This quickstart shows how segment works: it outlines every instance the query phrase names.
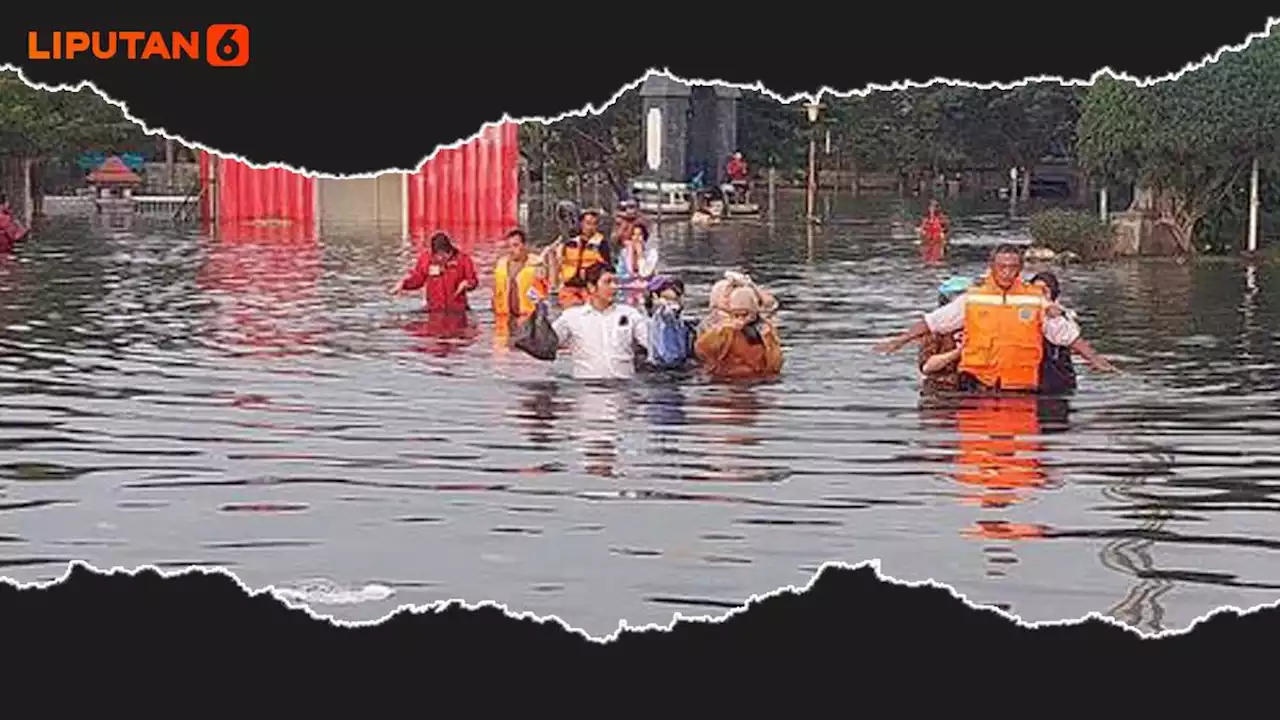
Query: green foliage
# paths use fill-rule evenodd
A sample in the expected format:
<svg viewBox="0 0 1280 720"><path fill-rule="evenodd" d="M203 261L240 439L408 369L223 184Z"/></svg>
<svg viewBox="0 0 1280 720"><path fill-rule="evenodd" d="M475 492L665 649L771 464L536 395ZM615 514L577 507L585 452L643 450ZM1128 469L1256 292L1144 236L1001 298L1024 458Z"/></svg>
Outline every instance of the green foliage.
<svg viewBox="0 0 1280 720"><path fill-rule="evenodd" d="M744 91L739 103L738 116L738 146L752 163L760 168L774 166L785 172L793 172L803 169L807 164L808 123L804 110L799 104L785 105L761 93L754 91Z"/></svg>
<svg viewBox="0 0 1280 720"><path fill-rule="evenodd" d="M0 72L0 155L20 156L48 159L66 159L90 149L120 152L149 146L152 142L139 126L125 118L121 110L108 103L91 90L51 92L28 87L15 73Z"/></svg>
<svg viewBox="0 0 1280 720"><path fill-rule="evenodd" d="M1029 230L1036 246L1051 248L1055 253L1072 252L1086 260L1093 260L1108 257L1114 253L1111 228L1094 214L1075 210L1052 209L1033 214L1029 219Z"/></svg>
<svg viewBox="0 0 1280 720"><path fill-rule="evenodd" d="M567 190L592 174L603 175L618 194L624 193L632 177L640 171L642 159L641 99L638 92L631 90L599 115L589 113L581 117L568 117L551 124L525 123L520 126L520 148L532 171L559 190Z"/></svg>
<svg viewBox="0 0 1280 720"><path fill-rule="evenodd" d="M1166 211L1189 239L1202 218L1220 206L1247 171L1254 156L1273 166L1276 147L1276 127L1280 127L1280 36L1256 40L1242 52L1223 55L1218 61L1181 78L1144 87L1113 78L1103 78L1091 88L1084 101L1078 128L1077 156L1083 167L1100 180L1132 182L1151 188L1170 204Z"/></svg>
<svg viewBox="0 0 1280 720"><path fill-rule="evenodd" d="M1041 82L1017 87L1011 90L984 90L972 88L951 88L945 109L946 134L953 143L963 149L971 161L1006 167L1034 167L1046 154L1069 153L1074 141L1074 133L1084 89L1050 82Z"/></svg>
<svg viewBox="0 0 1280 720"><path fill-rule="evenodd" d="M906 177L922 173L967 169L979 165L1032 166L1045 154L1069 152L1074 148L1074 128L1083 89L1043 83L1009 90L977 90L943 85L872 93L865 97L823 97L824 109L815 129L820 134L830 129L833 143L847 161L846 166L856 165L861 171L895 173ZM560 186L579 173L602 172L624 182L641 168L642 140L639 92L631 91L599 117L568 118L550 126L530 125L522 126L522 151L536 174L546 161L548 179ZM744 91L738 109L738 145L754 168L776 167L784 174L804 174L811 128L801 103L784 104L756 91Z"/></svg>

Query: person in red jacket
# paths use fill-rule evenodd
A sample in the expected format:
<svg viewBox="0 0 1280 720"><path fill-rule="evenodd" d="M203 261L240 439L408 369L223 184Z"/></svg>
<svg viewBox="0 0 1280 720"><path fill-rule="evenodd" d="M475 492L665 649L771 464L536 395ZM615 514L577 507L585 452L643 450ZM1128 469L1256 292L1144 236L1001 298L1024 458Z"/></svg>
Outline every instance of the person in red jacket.
<svg viewBox="0 0 1280 720"><path fill-rule="evenodd" d="M737 202L746 202L749 188L749 168L741 152L734 152L726 166L726 174L728 182L732 188L734 196L733 200Z"/></svg>
<svg viewBox="0 0 1280 720"><path fill-rule="evenodd" d="M945 243L950 229L950 219L941 209L940 205L936 199L930 199L927 211L918 228L919 233L923 241L927 243Z"/></svg>
<svg viewBox="0 0 1280 720"><path fill-rule="evenodd" d="M478 279L472 259L466 254L459 251L445 233L436 233L430 240L430 250L421 254L413 270L398 282L392 290L393 295L422 288L424 293L424 304L427 311L433 313L443 312L464 313L468 311L467 293L478 287Z"/></svg>
<svg viewBox="0 0 1280 720"><path fill-rule="evenodd" d="M726 171L729 181L736 184L740 183L745 185L749 176L749 170L741 152L734 152L727 164Z"/></svg>
<svg viewBox="0 0 1280 720"><path fill-rule="evenodd" d="M8 252L27 235L27 230L13 215L7 197L4 193L0 193L0 252Z"/></svg>

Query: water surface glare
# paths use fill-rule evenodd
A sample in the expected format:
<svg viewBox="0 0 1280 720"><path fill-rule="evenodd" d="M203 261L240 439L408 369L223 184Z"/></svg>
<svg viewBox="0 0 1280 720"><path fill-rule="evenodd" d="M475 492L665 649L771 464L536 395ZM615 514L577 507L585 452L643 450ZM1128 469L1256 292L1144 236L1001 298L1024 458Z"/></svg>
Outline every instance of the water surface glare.
<svg viewBox="0 0 1280 720"><path fill-rule="evenodd" d="M782 298L781 328L788 354L784 377L776 383L739 387L650 377L617 390L576 386L564 372L506 350L487 311L492 247L475 247L483 282L474 299L476 327L459 327L420 315L414 297L392 300L385 293L409 258L401 239L372 232L330 232L321 240L207 238L158 226L105 236L75 219L57 219L15 257L0 260L0 573L21 580L56 578L73 557L100 565L225 565L253 587L276 583L341 618L372 619L402 603L458 597L501 601L602 634L628 623L667 622L673 613L717 613L758 592L807 581L822 561L879 558L886 573L906 579L933 578L1033 620L1073 617L1098 609L1147 629L1180 627L1221 604L1248 606L1280 598L1280 422L1276 343L1280 328L1280 280L1272 268L1217 262L1133 261L1064 271L1064 301L1079 312L1088 337L1128 372L1104 377L1081 369L1082 389L1068 404L1006 401L931 406L918 398L913 348L886 359L872 353L872 343L936 302L933 286L952 273L977 273L990 243L1019 234L993 218L958 218L956 246L942 263L930 264L889 220L827 223L810 241L803 228L736 223L707 233L664 227L660 246L666 268L684 274L698 303L721 268L743 264Z"/></svg>

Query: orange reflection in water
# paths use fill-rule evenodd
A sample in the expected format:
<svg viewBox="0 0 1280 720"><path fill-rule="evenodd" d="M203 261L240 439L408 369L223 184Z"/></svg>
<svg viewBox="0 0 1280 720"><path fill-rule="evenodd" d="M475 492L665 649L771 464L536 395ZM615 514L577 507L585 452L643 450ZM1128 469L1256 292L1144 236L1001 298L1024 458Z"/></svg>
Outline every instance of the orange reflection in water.
<svg viewBox="0 0 1280 720"><path fill-rule="evenodd" d="M256 225L247 223L221 228L213 240L197 277L197 286L218 303L212 333L218 345L252 356L289 356L307 354L324 340L326 315L318 287L322 271L322 254L312 228L292 225Z"/></svg>
<svg viewBox="0 0 1280 720"><path fill-rule="evenodd" d="M1036 438L1040 430L1037 398L1030 396L971 397L957 409L955 418L959 439L954 479L971 490L963 496L966 501L986 507L1004 507L1022 502L1028 491L1042 487L1048 483L1039 455L1044 448Z"/></svg>

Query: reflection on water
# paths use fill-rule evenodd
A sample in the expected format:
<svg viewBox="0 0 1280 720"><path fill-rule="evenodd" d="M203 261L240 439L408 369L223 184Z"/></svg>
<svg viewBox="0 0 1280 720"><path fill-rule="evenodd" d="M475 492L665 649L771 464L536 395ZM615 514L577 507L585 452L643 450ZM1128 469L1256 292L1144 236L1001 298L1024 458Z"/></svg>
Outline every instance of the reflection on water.
<svg viewBox="0 0 1280 720"><path fill-rule="evenodd" d="M685 277L696 309L723 268L741 265L778 292L787 365L778 382L742 386L653 373L625 385L586 385L508 348L510 329L492 327L487 286L472 296L473 317L429 317L385 292L411 258L399 238L354 231L316 238L257 228L214 239L144 225L111 233L60 220L17 256L0 259L0 568L17 579L55 578L70 557L102 564L224 564L253 585L274 584L341 617L374 617L398 604L459 596L498 600L604 633L620 619L667 622L672 611L714 611L780 585L802 583L823 561L880 558L890 575L943 580L974 598L1040 620L1104 611L1146 629L1179 627L1220 604L1254 605L1280 596L1280 535L1272 514L1280 505L1280 374L1276 370L1280 283L1271 267L1144 261L1064 270L1064 302L1079 311L1089 339L1129 371L1112 377L1081 372L1081 389L1071 400L919 398L912 352L883 359L870 346L935 301L935 284L953 274L978 272L988 246L1020 235L997 217L959 218L945 254L915 244L909 216L852 220L844 207L818 228L786 224L801 213L783 204L772 227L733 221L714 228L665 227L658 233L664 264ZM479 268L490 268L496 244L473 248Z"/></svg>

